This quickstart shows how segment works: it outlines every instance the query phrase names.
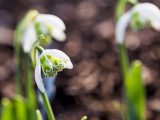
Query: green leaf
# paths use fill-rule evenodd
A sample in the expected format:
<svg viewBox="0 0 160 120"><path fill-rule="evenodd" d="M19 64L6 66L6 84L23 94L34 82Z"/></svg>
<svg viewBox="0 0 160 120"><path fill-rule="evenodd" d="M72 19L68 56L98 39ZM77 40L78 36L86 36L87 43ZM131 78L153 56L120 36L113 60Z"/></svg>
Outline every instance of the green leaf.
<svg viewBox="0 0 160 120"><path fill-rule="evenodd" d="M29 98L30 99L26 99L26 109L27 115L29 120L35 120L36 114L35 113L37 102L36 104L35 92L32 88L30 91L31 92Z"/></svg>
<svg viewBox="0 0 160 120"><path fill-rule="evenodd" d="M15 96L13 99L14 109L15 115L14 115L16 119L14 120L28 120L27 117L26 104L26 103L24 99L25 98L23 98L20 96Z"/></svg>
<svg viewBox="0 0 160 120"><path fill-rule="evenodd" d="M88 116L84 116L80 119L83 120L88 120L87 117Z"/></svg>
<svg viewBox="0 0 160 120"><path fill-rule="evenodd" d="M36 102L36 97L34 88L32 84L32 80L33 81L31 77L31 72L32 72L30 68L30 62L28 54L25 54L25 67L26 75L25 73L26 77L26 96L25 101L26 99L27 114L29 120L35 120L35 115L36 117L35 112L37 103Z"/></svg>
<svg viewBox="0 0 160 120"><path fill-rule="evenodd" d="M42 117L41 112L38 110L36 110L36 120L43 120Z"/></svg>
<svg viewBox="0 0 160 120"><path fill-rule="evenodd" d="M14 119L13 114L13 106L11 101L7 98L3 98L2 101L2 111L0 120L13 120Z"/></svg>
<svg viewBox="0 0 160 120"><path fill-rule="evenodd" d="M145 90L143 83L141 75L142 75L141 70L141 63L139 61L135 61L131 66L132 67L128 70L125 81L125 97L126 97L128 118L130 120L145 120L146 113L145 108L146 108L146 104L145 97L146 99Z"/></svg>

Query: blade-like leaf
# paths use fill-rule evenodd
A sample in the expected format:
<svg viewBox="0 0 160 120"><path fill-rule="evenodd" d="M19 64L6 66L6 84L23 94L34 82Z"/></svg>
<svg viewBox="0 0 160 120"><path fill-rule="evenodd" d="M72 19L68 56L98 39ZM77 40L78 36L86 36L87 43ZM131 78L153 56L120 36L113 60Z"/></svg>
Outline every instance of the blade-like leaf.
<svg viewBox="0 0 160 120"><path fill-rule="evenodd" d="M141 63L139 61L135 61L131 66L132 67L128 70L125 81L125 94L127 105L127 110L129 111L127 111L129 119L130 120L145 120L145 115L146 117L145 112L146 114L145 108L145 104L146 106L145 101L146 103L145 98L145 90L142 79L141 74L142 76L141 71Z"/></svg>
<svg viewBox="0 0 160 120"><path fill-rule="evenodd" d="M26 104L25 100L20 96L16 96L13 98L14 110L15 114L14 117L15 115L15 120L28 120L27 117Z"/></svg>
<svg viewBox="0 0 160 120"><path fill-rule="evenodd" d="M36 120L43 120L42 117L41 112L38 110L36 110Z"/></svg>
<svg viewBox="0 0 160 120"><path fill-rule="evenodd" d="M13 113L13 106L11 101L7 98L3 98L2 101L2 111L0 120L14 120Z"/></svg>

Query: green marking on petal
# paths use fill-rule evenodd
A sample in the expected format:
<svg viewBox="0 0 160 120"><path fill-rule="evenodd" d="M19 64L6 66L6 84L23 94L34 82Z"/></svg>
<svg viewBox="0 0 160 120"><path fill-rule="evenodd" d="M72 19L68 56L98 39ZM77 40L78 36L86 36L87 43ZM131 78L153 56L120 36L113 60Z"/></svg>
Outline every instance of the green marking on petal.
<svg viewBox="0 0 160 120"><path fill-rule="evenodd" d="M137 13L135 13L132 15L131 24L131 28L134 30L142 29L142 28L150 26L150 21L146 19L147 20L141 21L139 13L135 12Z"/></svg>
<svg viewBox="0 0 160 120"><path fill-rule="evenodd" d="M43 55L42 57L41 55L40 61L43 73L44 73L45 77L52 77L56 75L56 74L64 69L64 66L63 61L58 58L48 55Z"/></svg>

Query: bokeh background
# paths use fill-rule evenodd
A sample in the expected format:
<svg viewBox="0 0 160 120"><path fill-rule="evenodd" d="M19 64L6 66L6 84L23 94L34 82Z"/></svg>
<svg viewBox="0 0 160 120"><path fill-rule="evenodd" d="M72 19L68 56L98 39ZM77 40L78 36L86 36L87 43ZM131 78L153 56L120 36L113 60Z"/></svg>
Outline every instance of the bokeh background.
<svg viewBox="0 0 160 120"><path fill-rule="evenodd" d="M15 27L18 22L25 14L29 9L35 9L42 13L48 13L56 15L64 21L67 27L66 33L67 35L67 42L61 43L54 41L52 45L48 46L50 48L57 48L62 50L70 56L74 66L74 70L66 70L62 72L57 76L56 85L57 88L55 97L52 101L53 108L57 118L57 120L79 120L83 115L87 115L90 120L121 120L123 104L124 103L123 94L122 81L120 73L118 58L118 53L114 38L115 24L114 11L117 0L0 0L0 99L5 96L10 97L14 96L15 92L15 83L14 79L15 67L13 37ZM160 120L160 34L152 29L146 29L137 32L129 31L127 32L125 44L128 50L130 59L141 59L143 66L143 79L146 87L147 95L147 120ZM142 0L139 2L151 2L160 7L160 0ZM23 74L22 79L23 81Z"/></svg>

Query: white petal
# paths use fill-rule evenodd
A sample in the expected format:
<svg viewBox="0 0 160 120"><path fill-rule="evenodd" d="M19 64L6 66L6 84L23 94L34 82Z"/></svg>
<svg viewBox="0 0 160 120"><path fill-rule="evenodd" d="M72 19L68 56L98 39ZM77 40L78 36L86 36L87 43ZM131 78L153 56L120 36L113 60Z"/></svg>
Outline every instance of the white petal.
<svg viewBox="0 0 160 120"><path fill-rule="evenodd" d="M142 3L138 4L133 8L131 12L132 14L134 13L138 13L140 18L140 20L143 24L144 23L149 20L151 23L151 25L154 29L159 30L160 30L160 11L158 7L151 3Z"/></svg>
<svg viewBox="0 0 160 120"><path fill-rule="evenodd" d="M131 18L131 16L130 12L128 12L123 15L121 17L118 21L116 27L116 34L115 32L116 36L116 41L118 44L122 44L124 40L125 36L125 33L128 25Z"/></svg>
<svg viewBox="0 0 160 120"><path fill-rule="evenodd" d="M22 47L25 53L29 53L31 50L34 43L37 39L35 31L33 27L33 25L30 25L24 33L24 34L21 41Z"/></svg>
<svg viewBox="0 0 160 120"><path fill-rule="evenodd" d="M45 91L45 89L41 75L41 69L40 62L38 59L37 64L35 70L35 79L37 86L38 87L40 91L44 93Z"/></svg>
<svg viewBox="0 0 160 120"><path fill-rule="evenodd" d="M47 54L53 56L62 60L64 65L64 68L72 69L73 67L73 65L69 57L63 52L59 50L55 49L45 49L43 53L42 52L41 56Z"/></svg>
<svg viewBox="0 0 160 120"><path fill-rule="evenodd" d="M66 38L66 36L64 32L58 29L53 29L51 32L52 37L61 42L64 42Z"/></svg>
<svg viewBox="0 0 160 120"><path fill-rule="evenodd" d="M66 28L64 22L58 17L54 15L46 14L42 14L38 15L38 17L36 18L36 22L39 22L46 25L47 24L48 24L54 29L62 29L60 30L65 31Z"/></svg>

